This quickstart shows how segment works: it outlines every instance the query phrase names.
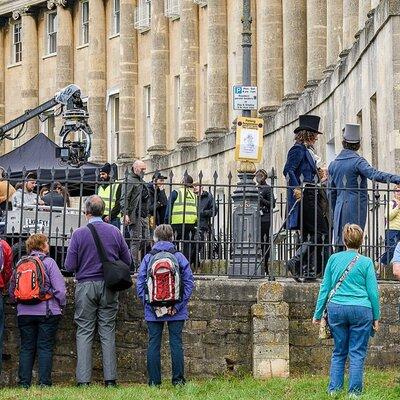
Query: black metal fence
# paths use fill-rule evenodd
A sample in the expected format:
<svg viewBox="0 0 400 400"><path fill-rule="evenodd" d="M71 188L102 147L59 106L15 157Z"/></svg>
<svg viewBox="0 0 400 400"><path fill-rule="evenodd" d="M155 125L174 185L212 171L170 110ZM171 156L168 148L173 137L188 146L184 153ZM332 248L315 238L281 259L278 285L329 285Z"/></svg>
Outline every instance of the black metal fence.
<svg viewBox="0 0 400 400"><path fill-rule="evenodd" d="M287 202L288 193L292 196L293 189L279 183L277 177L273 175L267 179L268 186L256 187L251 174L243 174L239 179L231 174L222 178L215 172L209 180L201 173L193 177L200 194L195 194L197 201L197 220L195 224L188 223L174 224L177 245L189 259L195 273L207 275L238 275L249 278L267 276L271 279L295 275L299 278L312 278L322 275L330 254L340 249L335 244L331 188L320 184L301 184L303 196L294 208L299 208L299 229L288 229L286 218L291 209ZM120 180L111 174L109 182L101 181L99 172L94 180L85 180L82 173L80 179L61 179L62 190L56 189L64 200L62 206L56 206L54 199L44 204L42 188L46 188L53 193L58 185L54 171L48 176L42 176L40 169L33 178L30 172L24 171L19 182L9 179L10 171L5 174L0 184L1 233L12 246L17 260L24 252L24 242L31 233L43 232L49 236L52 256L63 271L69 238L75 229L87 223L84 214L84 200L86 196L97 193L101 185L121 186L121 191L126 194L117 219L128 244L137 256L135 268L153 243L152 234L155 223L171 222L173 211L171 204L173 193L183 188L184 196L192 191L192 187L183 185L181 176L176 176L171 172L155 191L152 202L151 184L132 183L128 170ZM357 210L366 209L365 238L361 252L373 260L381 279L391 279L390 259L400 234L395 232L388 236L388 222L397 203L393 203L396 193L393 185L372 183L368 188L347 188L345 184L339 189L345 192L356 192L358 201L350 206ZM322 233L320 227L320 208L321 195L325 201L325 215L327 227ZM133 211L130 206L132 187L141 193ZM312 193L313 206L305 202L305 193ZM124 215L130 215L129 224L124 224ZM273 194L269 201L262 197L267 193ZM134 224L140 224L140 230L132 228ZM315 229L310 228L310 219ZM385 234L390 241L385 243ZM12 194L16 185L17 192Z"/></svg>

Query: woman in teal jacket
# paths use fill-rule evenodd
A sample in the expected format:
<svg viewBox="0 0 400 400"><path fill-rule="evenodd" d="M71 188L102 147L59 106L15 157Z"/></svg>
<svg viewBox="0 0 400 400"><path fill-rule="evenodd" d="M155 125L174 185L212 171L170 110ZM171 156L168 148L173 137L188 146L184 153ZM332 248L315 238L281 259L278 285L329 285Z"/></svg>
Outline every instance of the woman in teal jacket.
<svg viewBox="0 0 400 400"><path fill-rule="evenodd" d="M349 393L356 396L362 393L364 365L369 338L379 327L380 310L378 286L373 263L371 259L358 253L363 240L363 230L357 225L346 224L343 230L343 241L347 250L334 254L329 258L320 290L312 323L319 324L330 293L351 262L352 266L349 272L327 306L328 312L328 321L334 341L334 347L331 361L329 391L332 395L343 388L344 372L347 357L349 357Z"/></svg>

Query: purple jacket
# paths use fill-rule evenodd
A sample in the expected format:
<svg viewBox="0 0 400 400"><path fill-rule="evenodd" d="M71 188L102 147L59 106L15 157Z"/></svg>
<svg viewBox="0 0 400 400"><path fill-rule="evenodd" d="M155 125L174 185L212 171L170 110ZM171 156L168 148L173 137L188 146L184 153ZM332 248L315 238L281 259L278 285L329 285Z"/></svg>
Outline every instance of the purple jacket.
<svg viewBox="0 0 400 400"><path fill-rule="evenodd" d="M103 269L94 240L89 228L85 226L79 228L73 232L68 249L65 263L65 267L67 271L76 273L76 278L78 282L93 281L99 281L104 280ZM124 238L118 228L110 224L105 223L99 218L94 218L89 222L92 222L102 243L109 261L115 261L119 259L129 265L131 264L131 255Z"/></svg>
<svg viewBox="0 0 400 400"><path fill-rule="evenodd" d="M187 305L192 293L194 286L194 278L188 261L182 253L178 252L174 254L179 263L181 270L181 277L183 289L183 297L181 302L173 305L177 312L173 317L168 315L158 318L157 318L152 306L145 302L147 271L152 254L147 254L144 258L140 266L137 278L137 293L139 297L144 305L145 320L149 322L171 321L186 320L189 318ZM175 247L171 242L165 242L161 241L156 243L153 247L153 249L166 251Z"/></svg>
<svg viewBox="0 0 400 400"><path fill-rule="evenodd" d="M58 315L62 314L62 309L66 304L66 287L64 279L55 260L48 256L43 259L43 263L46 271L47 278L45 284L46 292L52 293L53 297L47 301L43 301L37 304L31 305L18 303L17 307L17 316L26 315L45 316L48 310L51 315ZM15 282L15 276L14 274L11 280L9 292L11 300L15 300L14 296ZM44 257L45 253L34 251L29 254L33 256Z"/></svg>

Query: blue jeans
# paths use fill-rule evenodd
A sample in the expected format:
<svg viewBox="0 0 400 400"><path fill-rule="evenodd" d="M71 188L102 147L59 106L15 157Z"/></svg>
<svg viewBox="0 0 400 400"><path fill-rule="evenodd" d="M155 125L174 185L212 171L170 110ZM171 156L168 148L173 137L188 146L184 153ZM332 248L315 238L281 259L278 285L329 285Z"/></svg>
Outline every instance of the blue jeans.
<svg viewBox="0 0 400 400"><path fill-rule="evenodd" d="M149 338L147 356L147 367L149 382L148 380L149 385L161 385L161 362L160 351L164 322L147 322ZM185 383L184 374L184 358L182 340L182 332L184 324L184 321L168 321L169 341L171 353L172 367L172 384L176 385Z"/></svg>
<svg viewBox="0 0 400 400"><path fill-rule="evenodd" d="M25 387L30 387L32 378L32 370L37 352L38 358L39 384L49 386L52 384L51 376L52 366L53 350L60 317L59 315L43 316L22 315L24 316L18 316L18 325L21 339L19 359L19 385Z"/></svg>
<svg viewBox="0 0 400 400"><path fill-rule="evenodd" d="M331 361L329 392L334 392L342 389L343 387L345 366L347 357L349 357L349 393L361 394L363 387L363 382L364 364L366 356L369 338L372 332L373 316L371 308L361 306L343 305L331 303L328 306L328 320L334 341L334 347Z"/></svg>
<svg viewBox="0 0 400 400"><path fill-rule="evenodd" d="M398 230L390 230L390 229L386 231L385 238L385 246L386 252L382 255L381 259L381 263L384 265L389 265L394 255L395 248L397 244L400 240L400 231Z"/></svg>
<svg viewBox="0 0 400 400"><path fill-rule="evenodd" d="M2 294L0 292L0 374L1 376L2 367L2 363L3 345L4 325L5 319L4 300L4 298Z"/></svg>

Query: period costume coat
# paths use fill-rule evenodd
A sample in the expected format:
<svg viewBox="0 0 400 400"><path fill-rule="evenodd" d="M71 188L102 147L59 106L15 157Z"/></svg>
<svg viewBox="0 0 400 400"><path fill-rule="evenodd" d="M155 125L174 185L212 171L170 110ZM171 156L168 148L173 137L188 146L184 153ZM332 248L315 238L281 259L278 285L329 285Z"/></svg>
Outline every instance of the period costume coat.
<svg viewBox="0 0 400 400"><path fill-rule="evenodd" d="M374 168L362 157L355 151L344 149L329 166L329 181L331 205L334 216L333 220L335 244L342 245L342 231L345 224L352 223L359 225L363 230L366 223L368 204L367 179L383 183L389 182L399 184L400 182L400 176L395 175L379 171Z"/></svg>

